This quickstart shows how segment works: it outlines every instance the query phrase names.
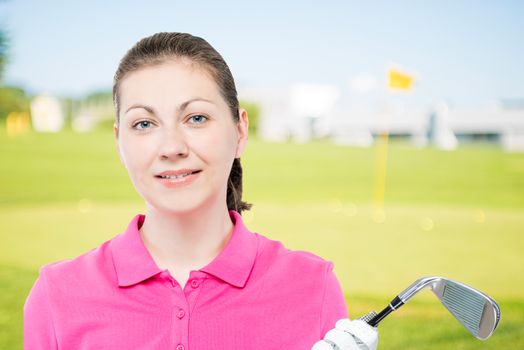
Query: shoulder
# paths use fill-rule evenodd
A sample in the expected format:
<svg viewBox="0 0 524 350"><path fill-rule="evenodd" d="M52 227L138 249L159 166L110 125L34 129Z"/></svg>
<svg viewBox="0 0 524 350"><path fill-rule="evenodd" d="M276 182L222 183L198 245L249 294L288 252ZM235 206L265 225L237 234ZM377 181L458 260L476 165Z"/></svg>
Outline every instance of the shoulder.
<svg viewBox="0 0 524 350"><path fill-rule="evenodd" d="M290 322L295 322L296 318L303 324L309 323L318 327L319 340L327 330L334 327L336 320L347 317L344 295L337 278L333 271L334 263L310 251L289 249L282 242L270 239L262 235L258 234L260 248L255 266L252 287L258 291L257 300L260 304L275 308L274 314L280 313L282 319L288 316L282 316L282 310L293 310Z"/></svg>
<svg viewBox="0 0 524 350"><path fill-rule="evenodd" d="M303 250L295 250L287 247L280 241L270 239L263 235L257 233L260 243L261 248L259 254L258 260L272 270L279 271L281 275L292 276L302 276L306 275L318 282L326 277L326 276L333 268L333 262L322 257L312 252Z"/></svg>
<svg viewBox="0 0 524 350"><path fill-rule="evenodd" d="M55 291L61 289L74 288L75 286L82 287L92 285L92 283L99 283L101 279L110 277L114 269L113 267L111 254L109 248L111 240L107 240L98 246L75 257L60 260L40 266L40 276L47 281L48 286L52 286Z"/></svg>

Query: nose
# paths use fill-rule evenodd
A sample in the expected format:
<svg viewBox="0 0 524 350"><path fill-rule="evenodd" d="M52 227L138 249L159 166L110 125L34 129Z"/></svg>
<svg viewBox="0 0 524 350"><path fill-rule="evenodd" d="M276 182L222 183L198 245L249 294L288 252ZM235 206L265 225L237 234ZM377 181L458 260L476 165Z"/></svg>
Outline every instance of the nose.
<svg viewBox="0 0 524 350"><path fill-rule="evenodd" d="M178 157L186 157L188 154L188 148L186 136L177 126L170 128L166 128L163 134L161 141L159 154L160 158L164 160L169 159L174 159Z"/></svg>

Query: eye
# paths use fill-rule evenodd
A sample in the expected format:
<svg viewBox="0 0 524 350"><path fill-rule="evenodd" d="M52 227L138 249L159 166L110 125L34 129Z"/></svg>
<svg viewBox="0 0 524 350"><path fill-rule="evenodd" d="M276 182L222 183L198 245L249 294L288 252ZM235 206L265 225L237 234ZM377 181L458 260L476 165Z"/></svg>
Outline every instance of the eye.
<svg viewBox="0 0 524 350"><path fill-rule="evenodd" d="M133 127L134 129L143 130L149 128L151 126L151 122L147 120L143 120L134 124Z"/></svg>
<svg viewBox="0 0 524 350"><path fill-rule="evenodd" d="M207 117L203 115L194 115L190 117L189 120L191 124L202 124L209 119Z"/></svg>

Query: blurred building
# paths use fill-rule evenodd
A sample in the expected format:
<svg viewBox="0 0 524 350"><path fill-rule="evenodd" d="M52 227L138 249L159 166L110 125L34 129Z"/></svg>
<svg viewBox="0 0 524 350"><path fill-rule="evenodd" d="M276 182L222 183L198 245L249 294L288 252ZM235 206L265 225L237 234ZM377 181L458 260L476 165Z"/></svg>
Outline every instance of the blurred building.
<svg viewBox="0 0 524 350"><path fill-rule="evenodd" d="M482 109L470 108L455 108L450 111L450 124L454 132L461 143L480 141L485 141L499 144L507 150L516 151L524 151L524 100L514 99L501 99L490 107Z"/></svg>
<svg viewBox="0 0 524 350"><path fill-rule="evenodd" d="M31 112L32 125L35 131L42 132L59 132L64 126L64 116L61 105L58 99L47 94L41 94L32 99L30 108Z"/></svg>
<svg viewBox="0 0 524 350"><path fill-rule="evenodd" d="M284 141L289 139L295 142L302 143L315 138L330 136L331 130L330 122L333 116L332 112L341 94L336 86L324 84L307 84L301 83L279 89L269 88L262 88L254 89L247 87L242 89L240 98L258 103L261 109L261 114L258 127L258 133L261 138L271 141Z"/></svg>
<svg viewBox="0 0 524 350"><path fill-rule="evenodd" d="M443 101L433 105L423 106L412 105L394 97L362 103L341 100L339 89L325 85L300 84L277 89L246 87L239 89L243 98L258 103L260 107L259 136L268 141L283 141L288 140L301 142L320 137L329 137L334 143L358 146L370 146L380 134L387 132L391 138L400 138L405 139L417 146L431 145L440 149L452 150L461 145L474 142L486 142L498 145L509 151L524 151L524 99L502 99L488 106L469 107L451 106Z"/></svg>

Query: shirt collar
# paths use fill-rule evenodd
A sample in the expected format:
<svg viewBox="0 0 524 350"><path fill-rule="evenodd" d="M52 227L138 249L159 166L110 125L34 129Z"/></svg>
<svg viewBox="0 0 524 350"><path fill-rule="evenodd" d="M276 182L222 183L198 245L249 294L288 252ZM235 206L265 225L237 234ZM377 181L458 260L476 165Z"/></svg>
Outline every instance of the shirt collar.
<svg viewBox="0 0 524 350"><path fill-rule="evenodd" d="M216 277L230 284L240 288L244 287L250 274L256 258L258 241L256 234L248 230L244 224L241 216L237 211L229 210L229 214L234 226L230 239L222 251L207 265L199 270ZM145 219L145 215L137 214L131 221L125 231L111 240L111 250L119 286L129 286L143 281L162 271L157 265L142 241L139 230Z"/></svg>

